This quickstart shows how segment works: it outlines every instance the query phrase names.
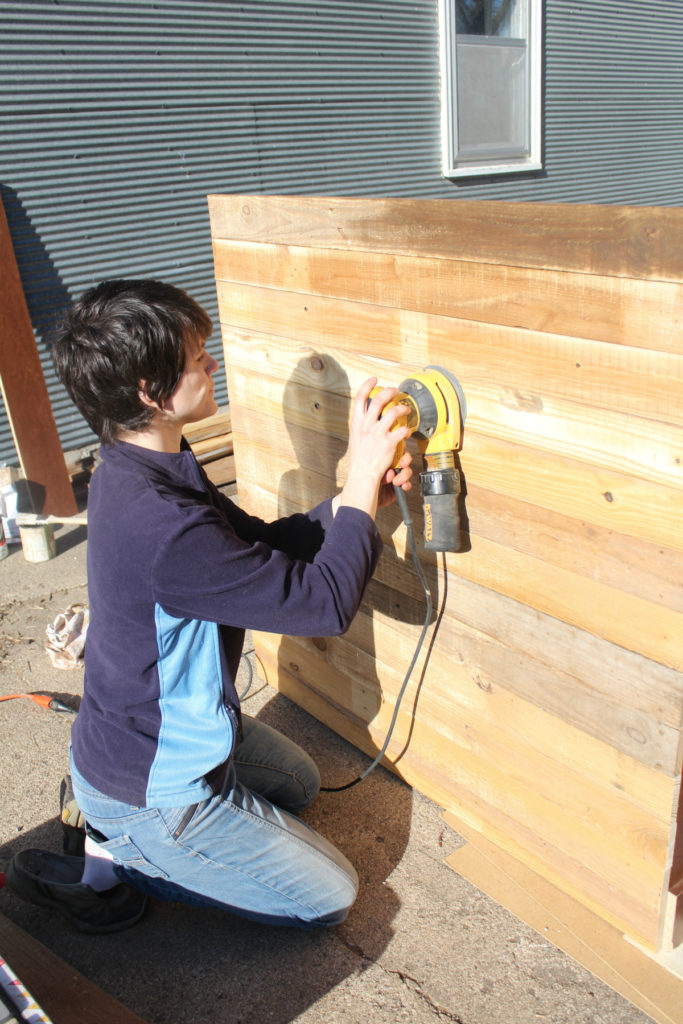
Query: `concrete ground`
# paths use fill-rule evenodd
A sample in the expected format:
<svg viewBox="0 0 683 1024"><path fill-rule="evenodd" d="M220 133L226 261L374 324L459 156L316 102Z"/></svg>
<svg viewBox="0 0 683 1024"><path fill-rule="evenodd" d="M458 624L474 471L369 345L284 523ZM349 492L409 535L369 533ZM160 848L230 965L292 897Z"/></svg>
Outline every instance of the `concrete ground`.
<svg viewBox="0 0 683 1024"><path fill-rule="evenodd" d="M155 902L135 928L106 937L87 937L72 929L61 917L0 890L0 911L151 1024L281 1024L292 1023L434 1024L445 1021L468 1024L646 1024L649 1018L445 865L444 858L465 841L443 823L440 808L379 767L358 786L343 793L322 794L304 817L344 851L360 872L361 892L348 920L334 931L306 932L260 926L219 911ZM45 563L28 563L17 546L0 565L0 695L41 690L76 706L82 689L82 669L54 669L44 649L47 626L73 603L87 603L84 527L63 527L57 531L57 557ZM45 710L26 700L0 702L0 871L15 852L31 846L60 852L59 786L66 769L71 716ZM325 785L334 785L355 777L369 762L364 756L255 677L244 704L246 713L263 718L300 742L318 760ZM248 683L245 665L239 685Z"/></svg>

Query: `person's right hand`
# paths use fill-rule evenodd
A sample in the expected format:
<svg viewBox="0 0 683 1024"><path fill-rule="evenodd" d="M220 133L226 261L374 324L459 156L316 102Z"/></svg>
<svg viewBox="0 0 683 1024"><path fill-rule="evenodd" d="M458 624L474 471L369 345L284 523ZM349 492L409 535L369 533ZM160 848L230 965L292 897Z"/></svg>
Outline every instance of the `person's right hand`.
<svg viewBox="0 0 683 1024"><path fill-rule="evenodd" d="M376 378L369 378L359 389L354 399L351 419L347 478L341 493L333 501L334 512L341 505L348 505L362 509L374 519L377 511L380 486L394 480L393 465L394 455L397 445L411 435L410 429L404 425L396 426L397 420L409 413L408 407L401 405L394 406L382 415L384 408L400 392L395 388L383 388L370 400L370 394L377 382ZM412 471L410 467L411 455L407 452L402 456L399 476L395 477L397 485L409 490Z"/></svg>

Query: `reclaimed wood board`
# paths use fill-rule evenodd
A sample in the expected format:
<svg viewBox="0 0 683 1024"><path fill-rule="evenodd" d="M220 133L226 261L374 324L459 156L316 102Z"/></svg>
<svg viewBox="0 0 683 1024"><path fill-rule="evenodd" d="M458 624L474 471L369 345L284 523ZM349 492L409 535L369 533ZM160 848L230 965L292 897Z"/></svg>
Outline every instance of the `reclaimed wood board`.
<svg viewBox="0 0 683 1024"><path fill-rule="evenodd" d="M99 1021L108 1024L146 1024L143 1020L56 955L22 928L0 913L0 954L50 1019L57 1024L92 1024ZM21 1019L44 1020L45 1016L36 1014Z"/></svg>
<svg viewBox="0 0 683 1024"><path fill-rule="evenodd" d="M218 487L235 484L235 465L229 408L219 409L214 415L187 426L183 431L183 435L190 445L195 456L206 472L210 480Z"/></svg>
<svg viewBox="0 0 683 1024"><path fill-rule="evenodd" d="M431 628L401 708L385 763L403 778L606 920L655 951L677 942L683 881L683 837L677 824L682 762L683 508L683 214L681 210L413 200L211 196L209 202L238 491L243 507L268 519L306 509L335 492L344 479L351 397L371 374L390 385L434 363L456 374L467 398L467 419L459 462L466 488L464 550L443 557L418 548L439 620ZM345 637L324 640L257 635L254 641L268 681L374 757L382 745L423 622L425 599L400 518L393 507L377 517L386 547L360 612ZM422 524L418 487L409 497L415 523Z"/></svg>
<svg viewBox="0 0 683 1024"><path fill-rule="evenodd" d="M0 279L2 283L2 297L0 303L0 399L4 403L23 476L29 485L27 492L32 507L25 510L47 515L72 516L78 511L52 409L4 208L0 199Z"/></svg>

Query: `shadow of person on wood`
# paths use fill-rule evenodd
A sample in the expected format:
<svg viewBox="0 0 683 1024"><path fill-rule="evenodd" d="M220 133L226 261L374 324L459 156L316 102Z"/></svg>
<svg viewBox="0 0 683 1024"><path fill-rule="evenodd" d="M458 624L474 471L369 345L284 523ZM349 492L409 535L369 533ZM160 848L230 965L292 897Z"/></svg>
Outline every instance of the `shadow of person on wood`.
<svg viewBox="0 0 683 1024"><path fill-rule="evenodd" d="M310 751L320 764L323 784L332 790L358 778L380 751L376 730L369 730L381 709L394 702L395 691L383 695L388 664L394 680L408 668L410 654L402 665L405 647L394 652L396 656L379 667L376 641L382 620L419 626L425 618L425 604L410 553L399 555L391 538L402 522L397 504L380 511L377 519L385 544L378 569L367 590L360 610L346 636L335 638L280 638L276 666L270 666L271 680L284 695L365 751L365 755L339 739L329 750ZM357 868L361 881L358 899L342 929L355 947L374 960L393 936L391 923L397 909L396 898L387 881L403 854L410 830L412 795L404 783L380 767L354 787L340 792L323 792L307 814L307 821L338 846ZM282 516L305 510L322 496L336 491L338 468L347 450L351 392L345 369L327 353L314 352L299 361L284 390L284 419L299 465L280 479L278 514ZM418 692L414 687L388 755L392 761L410 742L405 719L411 718ZM423 567L435 603L437 587L436 565Z"/></svg>

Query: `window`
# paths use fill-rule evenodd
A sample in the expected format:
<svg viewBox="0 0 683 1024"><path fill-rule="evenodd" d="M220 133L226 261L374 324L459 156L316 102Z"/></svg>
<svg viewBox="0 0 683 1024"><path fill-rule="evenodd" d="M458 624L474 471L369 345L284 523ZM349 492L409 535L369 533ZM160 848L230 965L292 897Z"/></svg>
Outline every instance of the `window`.
<svg viewBox="0 0 683 1024"><path fill-rule="evenodd" d="M444 176L455 177L536 170L541 169L541 0L440 0L442 103L442 143Z"/></svg>

